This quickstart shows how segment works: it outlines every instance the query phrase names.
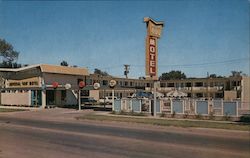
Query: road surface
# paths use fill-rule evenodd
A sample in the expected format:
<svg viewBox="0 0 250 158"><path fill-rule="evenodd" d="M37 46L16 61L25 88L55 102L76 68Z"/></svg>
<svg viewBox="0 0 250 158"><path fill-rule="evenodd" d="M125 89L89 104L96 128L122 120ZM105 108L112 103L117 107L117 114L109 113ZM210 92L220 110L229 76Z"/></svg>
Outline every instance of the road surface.
<svg viewBox="0 0 250 158"><path fill-rule="evenodd" d="M158 130L153 128L155 126L145 126L152 128L131 127L127 127L125 123L120 126L111 126L100 123L79 121L54 121L34 119L20 118L0 115L0 158L74 158L82 158L86 157L97 158L120 158L125 157L148 158L156 157L163 158L212 158L216 157L223 158L249 158L250 154L250 147L249 136L247 132L226 131L222 130L215 130L211 133L204 131L198 135L196 129L175 128L175 130L168 130L168 128ZM222 133L226 133L224 136Z"/></svg>

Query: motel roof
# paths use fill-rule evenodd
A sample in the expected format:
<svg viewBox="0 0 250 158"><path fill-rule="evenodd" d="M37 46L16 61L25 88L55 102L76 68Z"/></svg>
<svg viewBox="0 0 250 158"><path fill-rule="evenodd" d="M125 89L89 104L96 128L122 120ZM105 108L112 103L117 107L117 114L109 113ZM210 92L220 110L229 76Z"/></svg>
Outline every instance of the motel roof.
<svg viewBox="0 0 250 158"><path fill-rule="evenodd" d="M88 76L89 74L88 69L84 68L80 68L64 66L51 65L45 64L38 64L36 65L32 65L24 67L18 68L0 68L0 72L17 72L29 70L35 68L40 68L41 72L46 73L62 74L73 75L84 75Z"/></svg>

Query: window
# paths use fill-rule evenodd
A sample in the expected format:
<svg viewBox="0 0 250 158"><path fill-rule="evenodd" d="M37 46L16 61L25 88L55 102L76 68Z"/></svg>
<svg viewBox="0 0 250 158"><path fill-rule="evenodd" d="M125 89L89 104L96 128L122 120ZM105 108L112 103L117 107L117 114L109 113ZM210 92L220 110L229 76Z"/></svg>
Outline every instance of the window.
<svg viewBox="0 0 250 158"><path fill-rule="evenodd" d="M30 82L30 85L38 85L38 82L37 81L34 81Z"/></svg>
<svg viewBox="0 0 250 158"><path fill-rule="evenodd" d="M178 88L180 87L180 83L176 83L175 85L177 89Z"/></svg>
<svg viewBox="0 0 250 158"><path fill-rule="evenodd" d="M10 85L8 86L20 86L20 83L18 82L13 82L8 84Z"/></svg>
<svg viewBox="0 0 250 158"><path fill-rule="evenodd" d="M167 85L164 83L160 83L160 87L165 87Z"/></svg>
<svg viewBox="0 0 250 158"><path fill-rule="evenodd" d="M176 85L173 83L167 83L167 87L174 87Z"/></svg>
<svg viewBox="0 0 250 158"><path fill-rule="evenodd" d="M187 82L186 85L186 87L192 87L192 86L191 82Z"/></svg>
<svg viewBox="0 0 250 158"><path fill-rule="evenodd" d="M89 90L81 90L81 96L85 96L88 97L89 95Z"/></svg>
<svg viewBox="0 0 250 158"><path fill-rule="evenodd" d="M180 83L180 87L186 87L184 86L185 84L184 83Z"/></svg>
<svg viewBox="0 0 250 158"><path fill-rule="evenodd" d="M195 87L203 87L203 82L196 82L195 85Z"/></svg>
<svg viewBox="0 0 250 158"><path fill-rule="evenodd" d="M120 81L119 84L120 86L124 86L123 85L122 83L124 82Z"/></svg>
<svg viewBox="0 0 250 158"><path fill-rule="evenodd" d="M103 80L102 83L104 86L107 85L108 85L108 81L107 80Z"/></svg>
<svg viewBox="0 0 250 158"><path fill-rule="evenodd" d="M215 93L215 98L223 98L223 93Z"/></svg>
<svg viewBox="0 0 250 158"><path fill-rule="evenodd" d="M208 85L206 81L204 84L204 87L208 87L206 86Z"/></svg>
<svg viewBox="0 0 250 158"><path fill-rule="evenodd" d="M195 95L199 98L203 97L203 93L198 93Z"/></svg>
<svg viewBox="0 0 250 158"><path fill-rule="evenodd" d="M28 84L28 82L22 82L23 87L24 86L27 86Z"/></svg>
<svg viewBox="0 0 250 158"><path fill-rule="evenodd" d="M130 86L132 87L133 86L133 82L130 82Z"/></svg>

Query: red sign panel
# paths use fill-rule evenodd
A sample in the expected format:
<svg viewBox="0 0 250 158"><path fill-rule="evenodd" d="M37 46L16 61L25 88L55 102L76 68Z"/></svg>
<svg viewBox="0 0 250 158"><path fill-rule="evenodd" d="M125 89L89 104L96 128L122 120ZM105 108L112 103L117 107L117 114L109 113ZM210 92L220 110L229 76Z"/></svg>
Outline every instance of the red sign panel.
<svg viewBox="0 0 250 158"><path fill-rule="evenodd" d="M79 87L82 88L86 87L85 86L85 82L84 81L80 81L79 83Z"/></svg>
<svg viewBox="0 0 250 158"><path fill-rule="evenodd" d="M149 64L148 62L149 66L149 72L150 76L155 76L156 74L156 39L152 38L149 38Z"/></svg>
<svg viewBox="0 0 250 158"><path fill-rule="evenodd" d="M53 88L57 88L59 86L58 82L53 82L52 85Z"/></svg>

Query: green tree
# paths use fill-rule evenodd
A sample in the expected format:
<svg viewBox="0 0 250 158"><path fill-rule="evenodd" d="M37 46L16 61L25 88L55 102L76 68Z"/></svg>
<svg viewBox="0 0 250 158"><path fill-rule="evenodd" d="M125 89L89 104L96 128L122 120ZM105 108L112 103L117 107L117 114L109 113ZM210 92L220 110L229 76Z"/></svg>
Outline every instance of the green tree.
<svg viewBox="0 0 250 158"><path fill-rule="evenodd" d="M10 68L15 67L20 67L21 65L16 63L15 61L18 59L19 53L20 52L15 51L13 47L10 43L6 42L5 40L0 38L0 55L2 58L2 62L0 63L0 67Z"/></svg>
<svg viewBox="0 0 250 158"><path fill-rule="evenodd" d="M99 69L95 68L94 70L94 74L98 74L104 76L109 76L109 75L106 71L102 71Z"/></svg>
<svg viewBox="0 0 250 158"><path fill-rule="evenodd" d="M223 76L214 74L210 74L209 77L210 78L223 78Z"/></svg>
<svg viewBox="0 0 250 158"><path fill-rule="evenodd" d="M62 66L68 66L68 65L67 61L63 60L60 64Z"/></svg>
<svg viewBox="0 0 250 158"><path fill-rule="evenodd" d="M231 77L237 77L242 76L242 71L231 71L232 74Z"/></svg>
<svg viewBox="0 0 250 158"><path fill-rule="evenodd" d="M162 73L161 77L160 75L160 80L164 80L177 79L186 79L186 75L180 71L171 70L173 71Z"/></svg>
<svg viewBox="0 0 250 158"><path fill-rule="evenodd" d="M217 78L217 75L215 74L210 74L209 77L212 78Z"/></svg>

